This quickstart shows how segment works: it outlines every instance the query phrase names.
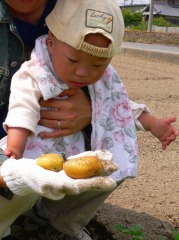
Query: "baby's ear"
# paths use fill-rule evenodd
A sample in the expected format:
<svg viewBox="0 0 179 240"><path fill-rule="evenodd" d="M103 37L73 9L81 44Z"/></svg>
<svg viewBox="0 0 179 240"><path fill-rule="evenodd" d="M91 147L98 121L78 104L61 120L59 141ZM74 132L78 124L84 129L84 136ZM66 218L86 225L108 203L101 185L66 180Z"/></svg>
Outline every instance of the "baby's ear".
<svg viewBox="0 0 179 240"><path fill-rule="evenodd" d="M49 31L48 33L47 42L48 47L50 52L51 52L51 49L53 45L53 40L54 34L53 36L52 32Z"/></svg>

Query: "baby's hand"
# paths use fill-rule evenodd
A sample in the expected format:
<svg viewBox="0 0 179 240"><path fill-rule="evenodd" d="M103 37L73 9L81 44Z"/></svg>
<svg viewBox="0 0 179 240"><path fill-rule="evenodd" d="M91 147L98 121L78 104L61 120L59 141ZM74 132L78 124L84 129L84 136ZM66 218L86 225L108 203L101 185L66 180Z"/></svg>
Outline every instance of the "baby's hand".
<svg viewBox="0 0 179 240"><path fill-rule="evenodd" d="M16 153L13 151L15 150L9 147L6 147L4 151L5 155L10 158L15 159L17 159Z"/></svg>
<svg viewBox="0 0 179 240"><path fill-rule="evenodd" d="M179 130L174 126L171 124L174 123L176 121L176 117L173 116L173 117L164 118L156 119L153 124L151 129L151 133L156 137L159 139L162 144L162 149L165 150L166 150L167 146L168 145L173 141L174 141L179 134Z"/></svg>

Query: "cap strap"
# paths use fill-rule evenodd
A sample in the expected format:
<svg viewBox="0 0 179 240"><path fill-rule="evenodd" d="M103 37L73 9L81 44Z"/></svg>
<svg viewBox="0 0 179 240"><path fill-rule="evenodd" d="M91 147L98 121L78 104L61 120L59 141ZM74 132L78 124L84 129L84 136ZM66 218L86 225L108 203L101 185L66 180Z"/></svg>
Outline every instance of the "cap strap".
<svg viewBox="0 0 179 240"><path fill-rule="evenodd" d="M111 46L111 43L108 48L103 48L92 45L86 42L83 42L81 45L80 49L78 49L94 56L99 57L109 58L113 57Z"/></svg>

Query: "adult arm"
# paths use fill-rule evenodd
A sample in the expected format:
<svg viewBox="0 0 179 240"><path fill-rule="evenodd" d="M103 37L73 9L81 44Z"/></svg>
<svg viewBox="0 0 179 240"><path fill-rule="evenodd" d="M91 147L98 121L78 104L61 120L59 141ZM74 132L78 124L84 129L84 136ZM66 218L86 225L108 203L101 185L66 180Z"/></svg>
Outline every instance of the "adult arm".
<svg viewBox="0 0 179 240"><path fill-rule="evenodd" d="M40 135L43 138L56 138L64 136L70 135L81 130L90 125L92 116L91 111L91 104L90 100L86 94L80 89L77 90L73 89L68 89L63 92L60 96L68 96L68 99L52 99L45 101L41 99L39 104L43 107L48 107L57 109L55 110L41 110L41 118L39 124L50 128L54 128L55 130L54 132L41 132ZM143 104L139 104L132 101L130 103L132 109L136 127L137 131L138 130L146 131L142 124L138 119L142 113L151 113L147 106ZM61 128L57 132L56 129L58 128L58 121L60 121Z"/></svg>

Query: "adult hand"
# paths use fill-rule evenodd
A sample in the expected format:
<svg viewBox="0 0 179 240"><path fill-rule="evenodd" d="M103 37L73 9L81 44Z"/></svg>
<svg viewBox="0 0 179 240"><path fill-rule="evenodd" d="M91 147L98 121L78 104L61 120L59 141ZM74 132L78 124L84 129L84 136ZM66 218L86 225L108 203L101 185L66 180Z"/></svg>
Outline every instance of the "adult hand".
<svg viewBox="0 0 179 240"><path fill-rule="evenodd" d="M50 132L41 132L40 135L43 138L56 138L64 136L70 135L83 129L91 123L91 106L90 99L86 95L81 89L68 89L63 92L60 96L62 97L67 96L67 99L51 99L47 101L40 99L40 106L46 107L55 108L55 110L41 110L41 118L39 124L50 128L54 128L54 131ZM58 122L60 122L60 126L59 130L57 130L59 126Z"/></svg>
<svg viewBox="0 0 179 240"><path fill-rule="evenodd" d="M10 190L17 195L24 196L34 192L42 196L53 200L57 200L61 199L66 195L77 195L83 192L104 192L113 190L116 186L116 182L112 178L108 177L95 177L84 179L73 179L67 176L63 170L57 173L52 171L46 170L37 165L33 159L22 159L18 160L12 159L8 159L2 164L1 169L1 175L6 183Z"/></svg>

